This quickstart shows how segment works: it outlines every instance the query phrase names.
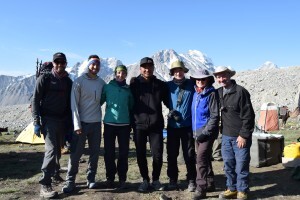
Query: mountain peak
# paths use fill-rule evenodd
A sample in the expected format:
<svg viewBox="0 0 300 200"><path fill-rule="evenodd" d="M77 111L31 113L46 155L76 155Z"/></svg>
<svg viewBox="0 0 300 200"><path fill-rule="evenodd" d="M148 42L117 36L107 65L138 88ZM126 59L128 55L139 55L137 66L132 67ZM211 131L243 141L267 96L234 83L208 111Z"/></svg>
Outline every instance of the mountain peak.
<svg viewBox="0 0 300 200"><path fill-rule="evenodd" d="M275 64L270 61L267 61L259 67L258 70L262 70L273 69L278 69L279 67Z"/></svg>
<svg viewBox="0 0 300 200"><path fill-rule="evenodd" d="M153 56L148 56L153 58L155 65L155 69L154 73L156 77L162 80L167 81L173 78L169 75L171 63L176 60L180 60L184 62L189 71L186 75L186 78L200 69L206 69L213 72L213 65L211 59L199 51L195 50L191 50L186 53L180 54L172 49L167 49L156 52ZM17 81L17 78L3 76L5 77L0 77L0 95L4 98L0 98L0 105L7 105L25 103L29 103L29 97L32 95L35 84L35 75L27 78L26 77L20 81ZM116 58L101 58L101 66L100 71L98 75L107 82L114 78L114 68L118 65L123 63ZM76 78L82 74L87 72L87 60L76 63L73 67L69 67L66 69L69 74L70 78L74 80ZM127 66L128 67L127 82L129 82L132 77L137 77L140 73L140 69L139 60L135 63Z"/></svg>

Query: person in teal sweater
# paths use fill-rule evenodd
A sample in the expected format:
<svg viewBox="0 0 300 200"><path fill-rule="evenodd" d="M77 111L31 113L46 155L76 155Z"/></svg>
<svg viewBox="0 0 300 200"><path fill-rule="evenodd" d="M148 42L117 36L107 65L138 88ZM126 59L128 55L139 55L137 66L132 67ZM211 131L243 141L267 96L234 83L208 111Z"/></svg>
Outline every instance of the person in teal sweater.
<svg viewBox="0 0 300 200"><path fill-rule="evenodd" d="M114 181L115 179L115 174L118 173L119 179L119 188L123 190L126 186L126 182L128 167L128 159L129 145L131 126L131 115L133 107L134 100L130 89L128 85L126 84L127 70L126 66L122 65L118 65L115 69L115 78L105 85L102 92L101 101L101 105L106 102L105 116L103 121L104 125L104 151L105 149L104 157L106 169L106 179L107 177L106 186L109 188L115 187ZM119 153L118 160L116 166L115 159L115 143L116 137L118 141Z"/></svg>

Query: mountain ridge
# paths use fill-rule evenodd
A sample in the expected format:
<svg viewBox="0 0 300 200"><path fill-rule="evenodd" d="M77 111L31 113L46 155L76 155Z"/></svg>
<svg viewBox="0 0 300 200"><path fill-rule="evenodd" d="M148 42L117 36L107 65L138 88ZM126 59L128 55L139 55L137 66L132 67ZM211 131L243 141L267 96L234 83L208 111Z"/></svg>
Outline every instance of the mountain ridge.
<svg viewBox="0 0 300 200"><path fill-rule="evenodd" d="M288 106L291 111L297 106L300 88L300 66L295 67L275 68L269 68L250 70L238 72L231 78L235 79L238 84L246 88L249 92L251 96L251 100L256 114L256 120L259 118L259 111L262 104L268 102L273 102L278 106ZM32 94L35 82L35 76L20 76L16 77L0 75L0 127L8 127L12 130L23 130L32 120L31 113L28 108L29 104L29 99ZM169 66L173 59L185 59L186 64L190 70L186 77L189 78L190 73L194 73L198 68L195 67L196 64L187 57L191 56L196 60L202 60L194 54L178 54L177 52L168 50L157 52L158 53L152 56L156 65L155 68L155 74L157 77L167 81L171 79L169 75ZM110 80L113 76L114 65L120 62L117 58L112 58L104 62L100 74L106 81ZM84 61L76 63L73 67L68 68L71 77L74 78L83 73L82 66ZM137 62L128 66L128 76L127 81L129 81L131 77L139 75L139 62ZM205 61L208 62L201 67L206 67L208 70L213 71L214 67L211 60L209 58ZM168 112L165 107L162 114L166 116ZM106 68L104 63L112 65ZM216 88L220 87L216 82L214 87ZM9 104L4 105L5 102L9 102ZM101 110L105 110L103 106ZM200 63L196 66L199 67Z"/></svg>
<svg viewBox="0 0 300 200"><path fill-rule="evenodd" d="M237 83L248 89L253 98L252 100L256 107L263 103L262 101L273 101L279 105L286 105L294 108L297 101L299 90L300 78L298 74L299 68L297 67L292 67L280 68L275 64L267 60L259 69L238 72L233 78L237 80ZM168 49L159 51L152 55L155 65L154 75L163 80L168 82L172 78L169 74L169 67L173 61L178 59L184 62L189 71L185 76L188 77L200 69L206 69L213 73L214 69L214 65L212 61L209 57L197 50L190 50L185 53L178 53L172 49ZM29 76L29 75L13 77L13 76L0 75L0 106L23 104L28 104L33 92L35 84L35 75ZM114 77L114 70L115 66L123 62L115 58L103 58L101 61L101 69L99 75L107 82ZM73 67L66 68L72 80L74 79L84 72L85 61L76 63ZM131 78L139 75L139 62L128 65L128 73L127 82L129 82Z"/></svg>

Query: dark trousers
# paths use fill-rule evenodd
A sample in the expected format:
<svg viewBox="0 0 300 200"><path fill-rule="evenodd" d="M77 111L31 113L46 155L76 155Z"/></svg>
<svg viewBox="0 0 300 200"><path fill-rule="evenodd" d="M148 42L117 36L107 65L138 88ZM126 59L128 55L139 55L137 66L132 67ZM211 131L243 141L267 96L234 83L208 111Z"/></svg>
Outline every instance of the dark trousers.
<svg viewBox="0 0 300 200"><path fill-rule="evenodd" d="M101 135L101 122L87 123L81 122L82 129L82 133L79 135L74 132L72 137L71 148L71 152L68 164L68 170L66 178L67 183L68 182L75 182L76 176L78 172L79 166L79 161L83 153L85 147L86 141L88 139L89 153L88 168L86 174L87 172L87 181L90 182L95 182L95 178L97 171L99 155L100 151Z"/></svg>
<svg viewBox="0 0 300 200"><path fill-rule="evenodd" d="M128 168L128 155L129 149L130 129L131 129L129 125L125 126L116 126L112 125L104 124L104 151L105 149L104 157L106 169L106 176L107 180L109 180L114 181L115 177L115 174L118 173L119 179L119 181L126 181ZM117 137L119 149L117 165L116 166L115 159L115 141Z"/></svg>
<svg viewBox="0 0 300 200"><path fill-rule="evenodd" d="M45 142L45 152L43 162L41 169L42 170L43 174L39 182L40 184L45 185L50 185L52 181L51 182L51 177L56 173L58 173L60 167L59 162L61 155L61 139L64 134L65 130L65 126L63 121L59 121L50 119L44 119L43 117L42 122L42 132L44 136Z"/></svg>
<svg viewBox="0 0 300 200"><path fill-rule="evenodd" d="M210 185L214 184L214 173L213 171L211 159L212 155L212 147L214 142L214 138L209 138L203 142L200 142L196 141L197 157L197 168L196 166L197 172L197 177L196 182L198 191L206 191L208 185Z"/></svg>
<svg viewBox="0 0 300 200"><path fill-rule="evenodd" d="M150 148L151 150L153 162L152 160L152 163L153 170L152 175L152 180L154 181L159 180L160 175L162 166L163 143L163 131L161 130L136 130L135 133L135 143L136 147L137 161L141 175L144 181L145 180L150 181L150 179L148 173L148 168L146 154L146 150L147 138L149 137Z"/></svg>
<svg viewBox="0 0 300 200"><path fill-rule="evenodd" d="M191 181L195 181L196 176L195 157L195 142L193 137L192 128L190 127L178 128L174 128L168 127L167 130L168 135L167 136L167 143L168 167L167 171L168 177L172 180L177 181L178 179L178 173L177 158L179 154L179 153L180 141L181 143L182 149L185 162L187 171L187 180Z"/></svg>

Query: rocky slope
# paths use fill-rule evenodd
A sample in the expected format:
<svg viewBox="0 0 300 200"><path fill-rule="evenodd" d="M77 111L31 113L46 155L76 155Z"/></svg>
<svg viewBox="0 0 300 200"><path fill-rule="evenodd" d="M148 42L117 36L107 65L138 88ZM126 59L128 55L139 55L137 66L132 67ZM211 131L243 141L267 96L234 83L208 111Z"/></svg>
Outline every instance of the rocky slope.
<svg viewBox="0 0 300 200"><path fill-rule="evenodd" d="M246 88L250 92L253 105L254 109L257 111L259 110L261 105L266 102L273 102L280 106L286 105L292 110L297 106L299 95L300 76L299 71L300 71L300 67L290 67L286 68L278 68L264 69L249 71L238 72L234 78L235 78L238 83Z"/></svg>

